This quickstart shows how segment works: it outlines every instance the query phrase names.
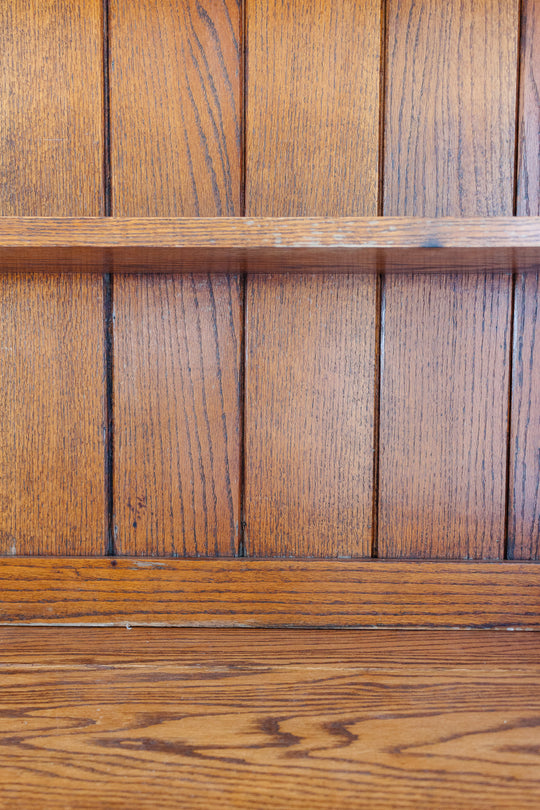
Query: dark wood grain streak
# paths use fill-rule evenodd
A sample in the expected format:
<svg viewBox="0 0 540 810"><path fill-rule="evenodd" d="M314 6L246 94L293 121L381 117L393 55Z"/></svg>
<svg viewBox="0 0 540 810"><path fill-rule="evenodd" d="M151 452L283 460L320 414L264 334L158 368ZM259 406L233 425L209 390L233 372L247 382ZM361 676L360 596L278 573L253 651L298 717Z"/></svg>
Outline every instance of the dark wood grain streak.
<svg viewBox="0 0 540 810"><path fill-rule="evenodd" d="M191 627L293 627L320 628L391 627L398 628L489 627L540 628L540 566L534 563L476 563L433 561L364 561L206 560L76 559L4 559L0 559L0 623L148 625L152 624Z"/></svg>
<svg viewBox="0 0 540 810"><path fill-rule="evenodd" d="M379 555L387 557L497 558L504 554L507 406L510 341L511 278L508 274L497 279L450 276L435 279L386 277L384 297L384 355L382 360ZM389 0L387 20L388 54L386 93L384 214L414 216L479 216L512 214L517 66L518 1L500 4L495 0L438 3Z"/></svg>
<svg viewBox="0 0 540 810"><path fill-rule="evenodd" d="M74 633L60 639L68 664L46 652L49 642L36 638L31 652L23 629L20 648L11 633L9 663L0 663L1 706L0 721L0 806L52 808L74 803L91 809L107 807L276 808L411 808L537 808L540 798L538 739L540 708L539 634L527 634L518 640L500 633L475 634L484 655L480 661L461 633L407 634L405 644L402 633L310 634L315 650L287 631L267 641L262 633L199 633L209 650L183 636L174 636L165 660L146 654L150 631L107 631L81 638L81 648ZM373 652L376 644L385 651L379 662ZM300 662L294 646L298 640L304 655ZM329 647L328 659L320 660L323 647ZM193 650L199 648L200 660L193 660Z"/></svg>
<svg viewBox="0 0 540 810"><path fill-rule="evenodd" d="M515 291L510 472L508 539L508 556L514 559L540 559L540 385L540 318L539 313L540 287L540 261L535 274L517 274ZM540 4L534 0L523 0L521 56L521 73L517 196L516 205L518 215L534 217L540 215Z"/></svg>
<svg viewBox="0 0 540 810"><path fill-rule="evenodd" d="M206 275L178 278L163 275L115 279L115 522L118 554L148 555L230 555L236 549L239 523L240 406L239 356L241 337L241 301L239 279L207 274L210 270L224 273L232 268L219 262L192 268ZM166 2L111 0L111 116L112 214L119 216L214 216L239 214L240 195L240 15L237 0L170 0ZM165 263L152 270L173 269Z"/></svg>
<svg viewBox="0 0 540 810"><path fill-rule="evenodd" d="M51 275L54 261L42 275L32 276L22 257L17 276L3 275L0 281L0 324L2 335L0 350L1 400L0 439L0 554L104 554L105 547L103 413L103 352L102 279L96 275L80 275L77 261L68 260L68 276ZM101 2L90 0L84 3L54 0L47 2L13 0L0 8L0 36L2 43L0 81L2 112L0 119L0 214L10 216L98 216L103 213L102 165L102 121Z"/></svg>
<svg viewBox="0 0 540 810"><path fill-rule="evenodd" d="M327 274L317 277L307 274L300 278L248 277L246 296L246 446L245 545L248 555L333 557L370 555L372 530L376 276L339 278ZM380 29L380 1L331 3L296 0L268 0L264 3L247 2L246 210L247 216L314 216L375 215L377 211Z"/></svg>

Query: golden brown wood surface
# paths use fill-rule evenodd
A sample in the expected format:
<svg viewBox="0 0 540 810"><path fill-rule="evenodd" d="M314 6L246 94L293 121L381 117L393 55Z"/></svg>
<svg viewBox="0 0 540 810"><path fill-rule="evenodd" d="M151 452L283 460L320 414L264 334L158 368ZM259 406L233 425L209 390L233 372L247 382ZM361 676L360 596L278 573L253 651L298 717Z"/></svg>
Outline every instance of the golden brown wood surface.
<svg viewBox="0 0 540 810"><path fill-rule="evenodd" d="M240 413L239 353L241 344L240 289L238 279L210 276L175 279L160 274L153 277L117 278L114 283L114 367L115 435L114 520L118 554L159 555L231 555L237 544L239 519ZM112 214L123 216L212 216L239 214L240 193L240 12L235 0L169 2L111 0L110 41Z"/></svg>
<svg viewBox="0 0 540 810"><path fill-rule="evenodd" d="M245 548L248 556L371 557L372 526L373 432L375 332L365 313L375 311L375 288L373 282L354 275L326 275L318 281L315 276L264 275L251 277L246 302L249 322L246 338L246 513Z"/></svg>
<svg viewBox="0 0 540 810"><path fill-rule="evenodd" d="M323 0L246 0L247 50L246 121L246 215L303 216L367 215L376 213L379 110L380 0L345 0L339 3L328 3Z"/></svg>
<svg viewBox="0 0 540 810"><path fill-rule="evenodd" d="M73 262L69 267L70 276L42 275L23 274L2 276L0 284L0 326L2 333L0 356L1 393L0 448L0 554L103 554L105 547L103 412L103 350L102 279L96 275L78 275L79 269ZM0 214L10 216L97 216L103 213L102 167L101 4L96 0L83 3L50 1L45 3L16 1L3 4L0 13L2 114L0 118Z"/></svg>
<svg viewBox="0 0 540 810"><path fill-rule="evenodd" d="M248 277L246 295L245 510L245 548L249 555L361 556L370 553L372 526L376 284L375 277L306 276L299 278ZM297 0L247 2L246 175L246 216L307 216L376 215L377 206L379 102L380 2L330 4Z"/></svg>
<svg viewBox="0 0 540 810"><path fill-rule="evenodd" d="M540 565L533 563L474 563L437 561L335 560L172 560L60 558L0 558L0 623L27 622L41 624L158 624L191 627L327 627L344 628L367 627L420 628L469 627L540 628Z"/></svg>
<svg viewBox="0 0 540 810"><path fill-rule="evenodd" d="M309 646L304 632L201 632L195 637L188 632L140 630L58 631L2 628L0 745L0 806L22 808L72 806L91 808L129 807L240 808L379 808L536 808L540 800L538 741L540 704L539 634L480 633L311 633ZM55 641L63 655L51 649Z"/></svg>
<svg viewBox="0 0 540 810"><path fill-rule="evenodd" d="M510 478L508 540L508 555L510 559L538 559L540 555L540 341L540 316L538 311L540 296L540 273L517 276L515 294L514 338L511 437L510 448Z"/></svg>
<svg viewBox="0 0 540 810"><path fill-rule="evenodd" d="M238 276L162 276L158 284L137 276L122 281L123 303L116 311L115 354L121 364L117 371L115 423L117 427L115 488L116 498L117 553L157 556L235 556L239 522L239 404L240 332L242 325ZM136 325L145 324L145 336L138 332L135 338ZM142 410L147 418L140 420Z"/></svg>
<svg viewBox="0 0 540 810"><path fill-rule="evenodd" d="M520 62L521 66L519 112L519 137L517 191L517 208L516 212L518 216L538 216L540 211L540 5L537 0L522 0L522 24Z"/></svg>
<svg viewBox="0 0 540 810"><path fill-rule="evenodd" d="M510 456L508 543L508 556L514 559L538 559L540 555L540 384L540 318L538 312L540 296L540 261L534 274L517 274L515 292L511 435ZM518 156L517 215L534 217L540 214L540 4L534 0L524 0L523 9L521 52L521 84L519 145Z"/></svg>
<svg viewBox="0 0 540 810"><path fill-rule="evenodd" d="M102 157L103 142L102 81L102 12L100 0L45 0L12 0L2 5L0 13L0 36L2 44L0 83L2 114L0 118L0 161L2 181L0 185L0 216L98 216L103 213Z"/></svg>
<svg viewBox="0 0 540 810"><path fill-rule="evenodd" d="M540 664L540 635L536 633L476 630L426 630L422 632L402 630L322 630L266 629L262 630L177 628L118 628L48 627L20 626L0 627L0 666L5 671L27 664L38 667L65 668L114 664L133 666L177 665L178 671L199 665L206 667L264 667L276 665L297 667L303 665L360 666L366 670L421 668L425 665L440 669L464 666L481 667L491 662L506 665L510 662L514 670L534 672Z"/></svg>
<svg viewBox="0 0 540 810"><path fill-rule="evenodd" d="M74 273L59 276L24 274L0 276L0 325L2 336L0 359L0 447L0 553L10 555L39 554L103 554L105 550L103 411L103 354L102 283L99 277L82 276Z"/></svg>
<svg viewBox="0 0 540 810"><path fill-rule="evenodd" d="M504 556L505 493L506 489L505 442L508 414L508 359L510 340L510 274L489 276L471 275L466 278L448 275L417 278L405 276L385 282L384 354L382 380L383 403L380 446L380 471L379 554L385 557L463 558L498 559Z"/></svg>
<svg viewBox="0 0 540 810"><path fill-rule="evenodd" d="M379 554L384 557L423 556L454 558L490 558L504 555L504 533L511 286L510 275L492 279L449 276L427 282L424 278L399 279L387 275L383 295L383 344L381 388ZM492 0L440 3L390 0L388 4L384 163L384 214L413 216L512 215L517 65L518 0L502 4Z"/></svg>
<svg viewBox="0 0 540 810"><path fill-rule="evenodd" d="M540 216L467 217L347 216L279 217L33 217L0 216L0 249L70 248L110 249L109 258L122 262L122 253L133 247L134 257L138 251L151 248L176 250L201 249L259 251L267 249L282 250L339 250L360 249L365 252L380 249L382 258L397 255L391 262L397 266L399 262L398 255L413 248L416 262L424 252L428 257L427 265L439 251L451 262L451 249L484 250L514 250L518 252L532 250L531 261L537 261L540 244Z"/></svg>
<svg viewBox="0 0 540 810"><path fill-rule="evenodd" d="M0 217L0 272L26 269L71 271L74 267L95 270L184 273L208 271L230 272L352 272L359 273L446 272L450 269L460 273L507 272L510 267L524 272L535 271L540 261L540 217L428 218L411 217L207 218L69 218Z"/></svg>

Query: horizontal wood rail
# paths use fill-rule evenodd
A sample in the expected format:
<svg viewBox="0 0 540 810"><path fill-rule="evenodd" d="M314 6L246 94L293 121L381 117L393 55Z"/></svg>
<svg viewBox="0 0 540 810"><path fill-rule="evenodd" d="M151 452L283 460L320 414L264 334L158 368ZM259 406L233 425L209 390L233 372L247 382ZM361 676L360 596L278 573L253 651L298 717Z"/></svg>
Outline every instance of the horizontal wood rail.
<svg viewBox="0 0 540 810"><path fill-rule="evenodd" d="M25 558L0 558L0 624L21 623L79 625L161 625L196 627L444 628L508 628L540 630L540 564L509 562L448 562L363 560L303 561L231 559L199 560L103 558Z"/></svg>
<svg viewBox="0 0 540 810"><path fill-rule="evenodd" d="M536 268L540 263L540 217L417 218L413 217L315 218L72 218L4 217L0 219L0 271L73 269L146 272L224 272L347 271L362 272L521 271Z"/></svg>

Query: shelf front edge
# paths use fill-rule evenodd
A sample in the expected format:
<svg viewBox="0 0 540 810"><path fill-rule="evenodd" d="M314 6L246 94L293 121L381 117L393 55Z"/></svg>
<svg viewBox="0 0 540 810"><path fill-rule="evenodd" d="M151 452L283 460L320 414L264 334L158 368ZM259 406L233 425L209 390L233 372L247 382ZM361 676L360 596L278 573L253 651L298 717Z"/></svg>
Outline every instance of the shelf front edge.
<svg viewBox="0 0 540 810"><path fill-rule="evenodd" d="M4 272L37 271L161 272L181 273L212 272L240 273L245 272L511 272L536 270L540 264L540 217L530 217L425 219L421 218L223 218L210 219L24 218L0 218L0 267Z"/></svg>

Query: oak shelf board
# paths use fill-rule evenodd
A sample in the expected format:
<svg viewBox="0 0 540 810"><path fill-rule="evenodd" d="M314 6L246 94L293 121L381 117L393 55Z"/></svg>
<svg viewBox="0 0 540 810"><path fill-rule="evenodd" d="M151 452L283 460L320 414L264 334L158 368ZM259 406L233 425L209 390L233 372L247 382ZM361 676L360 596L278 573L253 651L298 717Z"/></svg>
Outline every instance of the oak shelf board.
<svg viewBox="0 0 540 810"><path fill-rule="evenodd" d="M540 802L537 743L540 726L540 634L485 631L376 631L204 630L10 627L1 629L0 684L3 696L0 807L55 809L61 807L202 810L265 808L276 810L356 810L360 807L410 810L504 808L537 810Z"/></svg>
<svg viewBox="0 0 540 810"><path fill-rule="evenodd" d="M307 218L75 218L1 217L0 222L0 266L3 271L87 269L91 271L124 272L388 272L515 272L536 269L540 263L540 217L419 218L415 217Z"/></svg>

